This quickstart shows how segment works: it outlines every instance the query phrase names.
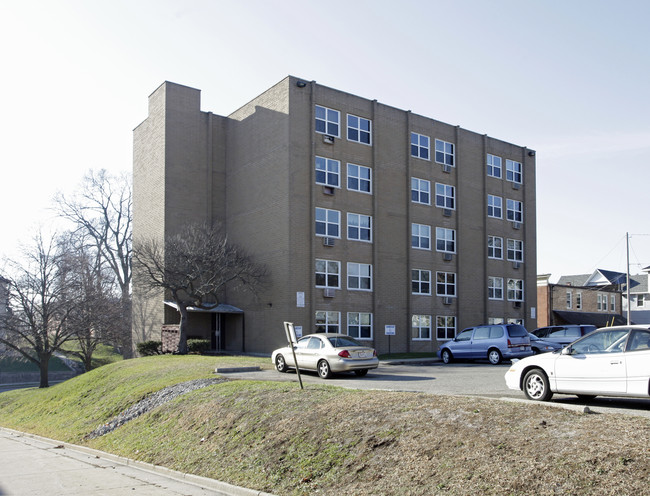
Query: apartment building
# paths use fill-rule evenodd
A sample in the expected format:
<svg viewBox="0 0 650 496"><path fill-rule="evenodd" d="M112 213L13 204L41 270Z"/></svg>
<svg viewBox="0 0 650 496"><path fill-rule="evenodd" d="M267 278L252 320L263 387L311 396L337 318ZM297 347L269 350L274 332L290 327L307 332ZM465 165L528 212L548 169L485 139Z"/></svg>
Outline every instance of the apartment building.
<svg viewBox="0 0 650 496"><path fill-rule="evenodd" d="M165 81L149 98L149 116L134 130L134 244L146 238L162 241L190 222L223 223L231 241L243 246L254 259L269 268L268 287L256 298L228 290L214 310L190 314L190 335L210 337L215 349L265 353L285 343L283 321L293 322L299 333L334 331L346 333L376 347L379 352L431 352L465 326L497 322L519 322L533 329L536 321L536 256L535 151L303 79L289 76L227 117L200 110L200 90ZM139 292L137 272L134 276L134 342L160 338L161 326L178 322L177 310L165 302L165 295Z"/></svg>

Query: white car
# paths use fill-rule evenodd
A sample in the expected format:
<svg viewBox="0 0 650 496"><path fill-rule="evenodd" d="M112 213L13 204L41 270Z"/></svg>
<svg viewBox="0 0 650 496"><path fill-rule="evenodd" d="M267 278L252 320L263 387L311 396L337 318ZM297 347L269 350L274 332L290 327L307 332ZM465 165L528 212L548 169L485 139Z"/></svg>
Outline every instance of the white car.
<svg viewBox="0 0 650 496"><path fill-rule="evenodd" d="M587 335L558 351L536 355L514 362L505 375L506 384L510 389L523 391L526 397L532 400L549 401L554 393L574 394L583 399L590 399L596 396L620 396L650 398L650 325L632 325L602 328Z"/></svg>
<svg viewBox="0 0 650 496"><path fill-rule="evenodd" d="M300 370L310 370L318 372L319 376L324 379L328 379L335 373L352 371L359 376L365 376L369 370L378 367L379 361L375 349L360 343L347 335L334 333L315 333L299 339L293 350L289 347L277 349L272 354L272 360L278 372L285 372L290 368L295 368L294 351Z"/></svg>

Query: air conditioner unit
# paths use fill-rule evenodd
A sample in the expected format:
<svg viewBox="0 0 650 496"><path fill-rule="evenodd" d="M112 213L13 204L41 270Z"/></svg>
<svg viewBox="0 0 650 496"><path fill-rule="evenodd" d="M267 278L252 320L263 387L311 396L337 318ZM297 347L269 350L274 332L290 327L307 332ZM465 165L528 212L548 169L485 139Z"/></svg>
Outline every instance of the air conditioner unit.
<svg viewBox="0 0 650 496"><path fill-rule="evenodd" d="M449 217L453 214L452 213L451 209L443 209L443 215L447 217Z"/></svg>
<svg viewBox="0 0 650 496"><path fill-rule="evenodd" d="M516 229L520 229L521 227L521 223L519 222L513 222L513 228Z"/></svg>
<svg viewBox="0 0 650 496"><path fill-rule="evenodd" d="M330 186L323 186L323 193L327 195L334 195L335 193L335 188Z"/></svg>
<svg viewBox="0 0 650 496"><path fill-rule="evenodd" d="M323 240L323 245L325 246L329 246L331 247L335 245L335 239L330 237L324 237Z"/></svg>
<svg viewBox="0 0 650 496"><path fill-rule="evenodd" d="M332 298L335 296L335 292L336 290L332 288L325 288L323 292L323 296L327 298Z"/></svg>
<svg viewBox="0 0 650 496"><path fill-rule="evenodd" d="M522 301L517 301L513 302L513 304L514 308L521 308L522 303L520 302Z"/></svg>
<svg viewBox="0 0 650 496"><path fill-rule="evenodd" d="M451 173L451 166L447 164L443 164L442 167L443 172Z"/></svg>
<svg viewBox="0 0 650 496"><path fill-rule="evenodd" d="M334 137L329 135L324 135L323 138L323 142L327 144L334 144Z"/></svg>
<svg viewBox="0 0 650 496"><path fill-rule="evenodd" d="M444 253L443 256L443 260L446 261L451 261L453 259L453 255L450 253Z"/></svg>
<svg viewBox="0 0 650 496"><path fill-rule="evenodd" d="M452 298L450 297L443 297L442 300L444 305L451 305L452 303Z"/></svg>
<svg viewBox="0 0 650 496"><path fill-rule="evenodd" d="M512 185L513 189L518 190L521 188L521 183L513 182Z"/></svg>

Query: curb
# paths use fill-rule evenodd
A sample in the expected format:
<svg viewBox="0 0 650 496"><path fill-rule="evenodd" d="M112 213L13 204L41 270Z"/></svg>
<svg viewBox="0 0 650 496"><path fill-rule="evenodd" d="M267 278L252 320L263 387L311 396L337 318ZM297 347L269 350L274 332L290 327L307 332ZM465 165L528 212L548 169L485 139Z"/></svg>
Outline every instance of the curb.
<svg viewBox="0 0 650 496"><path fill-rule="evenodd" d="M215 369L215 373L228 373L245 372L249 372L260 371L262 367L258 366L250 366L248 367L233 367L217 368Z"/></svg>
<svg viewBox="0 0 650 496"><path fill-rule="evenodd" d="M237 486L214 479L176 471L163 466L143 462L82 446L60 441L29 433L18 431L0 426L0 430L9 433L18 437L24 437L34 439L46 443L64 447L66 449L79 452L120 464L133 467L150 472L163 475L172 479L189 483L210 490L215 491L225 496L274 496L273 494Z"/></svg>

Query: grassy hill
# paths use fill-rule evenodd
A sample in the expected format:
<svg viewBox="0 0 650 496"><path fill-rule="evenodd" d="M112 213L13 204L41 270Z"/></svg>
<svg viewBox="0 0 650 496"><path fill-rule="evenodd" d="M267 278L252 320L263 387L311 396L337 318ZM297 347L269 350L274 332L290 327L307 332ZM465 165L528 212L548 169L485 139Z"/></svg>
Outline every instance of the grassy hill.
<svg viewBox="0 0 650 496"><path fill-rule="evenodd" d="M324 385L308 385L302 392L295 383L277 382L226 381L183 395L131 421L107 435L89 441L85 436L130 406L162 388L185 381L214 377L215 366L270 364L268 359L168 355L130 360L110 364L53 387L0 393L0 425L134 458L280 495L333 494L363 495L424 494L648 494L650 423L646 418L609 415L587 415L546 406L410 393L347 390Z"/></svg>

